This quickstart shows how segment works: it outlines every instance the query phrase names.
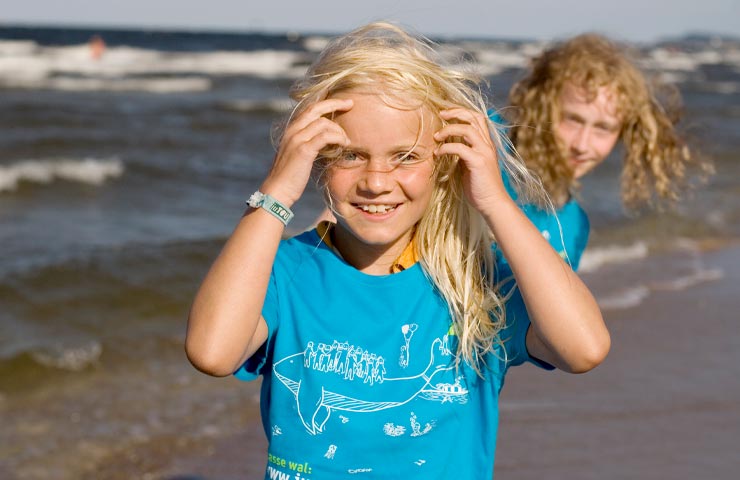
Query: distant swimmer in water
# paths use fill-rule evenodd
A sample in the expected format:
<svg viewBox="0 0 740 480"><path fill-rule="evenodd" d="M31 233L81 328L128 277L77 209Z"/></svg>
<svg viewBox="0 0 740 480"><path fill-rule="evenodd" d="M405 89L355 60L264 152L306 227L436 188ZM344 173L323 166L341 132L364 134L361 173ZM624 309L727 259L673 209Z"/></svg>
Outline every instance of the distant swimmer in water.
<svg viewBox="0 0 740 480"><path fill-rule="evenodd" d="M98 60L102 57L105 52L106 48L106 44L102 37L97 34L90 38L88 43L91 57L94 60Z"/></svg>

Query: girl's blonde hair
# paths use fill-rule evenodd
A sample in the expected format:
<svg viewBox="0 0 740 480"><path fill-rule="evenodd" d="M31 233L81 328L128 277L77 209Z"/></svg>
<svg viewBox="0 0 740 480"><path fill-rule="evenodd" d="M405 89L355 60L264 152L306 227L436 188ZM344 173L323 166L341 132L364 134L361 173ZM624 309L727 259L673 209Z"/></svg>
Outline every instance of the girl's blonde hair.
<svg viewBox="0 0 740 480"><path fill-rule="evenodd" d="M559 201L567 197L576 184L564 154L564 146L559 143L553 129L560 119L560 97L567 83L585 91L588 101L595 99L600 88L607 87L615 94L617 113L621 120L620 136L625 148L625 154L621 181L623 203L629 209L636 209L644 205L652 206L657 203L673 203L678 200L680 191L688 184L690 169L696 167L704 174L712 170L705 160L694 157L674 127L679 119L680 97L676 89L665 85L661 86L668 93L665 104L661 104L656 97L657 84L651 85L623 50L606 38L596 34L584 34L555 45L533 60L530 73L514 85L510 93L510 102L513 107L511 140L529 168L539 176L549 194Z"/></svg>
<svg viewBox="0 0 740 480"><path fill-rule="evenodd" d="M311 105L340 92L356 89L376 93L396 108L423 108L444 123L438 112L455 107L462 107L486 114L486 104L480 91L478 77L459 69L444 67L431 42L423 37L412 36L397 26L387 23L372 23L332 41L308 70L304 78L296 82L290 94L297 103L291 117L299 114ZM503 302L494 285L494 264L491 248L494 239L483 218L467 201L464 195L457 156L445 155L436 159L433 181L435 185L431 203L416 228L414 241L423 269L447 303L458 339L458 361L462 358L479 373L485 354L491 351L505 320ZM506 152L505 139L489 124L491 136L499 152L499 162L525 196L534 197L538 186L522 163ZM326 189L320 180L332 171L329 166L317 173L321 188Z"/></svg>

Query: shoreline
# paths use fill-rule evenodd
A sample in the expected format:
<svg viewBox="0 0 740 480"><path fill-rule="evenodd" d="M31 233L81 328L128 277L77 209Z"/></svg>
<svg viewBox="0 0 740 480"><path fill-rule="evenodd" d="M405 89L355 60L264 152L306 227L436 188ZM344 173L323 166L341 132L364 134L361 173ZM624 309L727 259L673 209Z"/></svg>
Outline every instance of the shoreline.
<svg viewBox="0 0 740 480"><path fill-rule="evenodd" d="M740 246L734 245L724 249L705 252L702 256L706 266L722 270L724 277L676 291L655 291L637 307L604 312L612 337L612 349L605 362L592 372L578 376L560 372L546 373L530 367L512 370L502 394L502 409L496 469L498 479L510 480L540 478L552 479L637 478L643 479L690 478L734 479L740 466L736 443L740 435L740 334L737 315L738 309L737 286L740 282Z"/></svg>

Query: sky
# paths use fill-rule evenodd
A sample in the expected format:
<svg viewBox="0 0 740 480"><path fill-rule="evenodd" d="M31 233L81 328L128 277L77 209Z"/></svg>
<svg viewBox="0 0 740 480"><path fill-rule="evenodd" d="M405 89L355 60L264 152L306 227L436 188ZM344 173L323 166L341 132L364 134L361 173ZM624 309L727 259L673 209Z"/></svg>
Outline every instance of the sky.
<svg viewBox="0 0 740 480"><path fill-rule="evenodd" d="M740 36L740 0L463 0L368 0L364 2L345 0L130 0L123 1L86 0L8 0L0 11L0 24L33 24L75 26L112 26L119 27L276 32L283 31L341 33L368 22L381 19L392 20L428 36L459 37L552 39L589 31L596 31L624 41L647 42L694 33L704 33Z"/></svg>

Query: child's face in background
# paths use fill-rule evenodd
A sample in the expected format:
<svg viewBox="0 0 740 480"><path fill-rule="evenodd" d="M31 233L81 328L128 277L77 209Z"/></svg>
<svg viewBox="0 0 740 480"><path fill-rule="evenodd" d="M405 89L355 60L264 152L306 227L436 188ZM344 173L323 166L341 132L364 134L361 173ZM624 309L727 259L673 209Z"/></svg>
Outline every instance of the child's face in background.
<svg viewBox="0 0 740 480"><path fill-rule="evenodd" d="M621 131L622 123L617 113L616 97L610 88L600 86L596 98L589 102L584 90L571 84L566 84L560 96L560 117L556 124L555 132L565 149L564 154L575 179L581 178L603 162L615 146Z"/></svg>
<svg viewBox="0 0 740 480"><path fill-rule="evenodd" d="M344 248L369 248L398 256L410 241L415 227L426 210L433 193L434 151L436 144L432 134L439 128L439 121L425 109L402 110L388 105L382 97L369 93L349 91L337 94L332 97L353 99L354 105L350 110L336 115L333 120L343 128L350 141L337 165L330 168L327 179L328 190L338 222L336 233L337 247Z"/></svg>

